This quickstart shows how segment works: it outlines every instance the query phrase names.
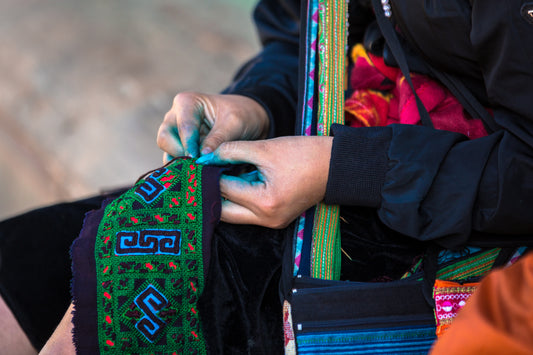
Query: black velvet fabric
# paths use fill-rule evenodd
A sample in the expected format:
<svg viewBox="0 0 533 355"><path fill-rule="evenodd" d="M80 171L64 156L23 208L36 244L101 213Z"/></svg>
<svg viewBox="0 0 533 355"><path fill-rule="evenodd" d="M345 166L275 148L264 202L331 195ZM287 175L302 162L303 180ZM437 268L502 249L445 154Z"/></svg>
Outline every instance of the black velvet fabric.
<svg viewBox="0 0 533 355"><path fill-rule="evenodd" d="M292 240L292 227L282 230L273 231L262 227L230 225L221 223L216 229L212 239L211 259L205 291L200 300L199 309L205 329L209 350L211 354L281 353L283 349L281 302L278 294L282 255L285 245ZM100 208L105 196L99 196L89 199L46 207L0 222L0 292L35 348L40 349L50 337L70 303L71 261L69 254L70 245L80 232L86 212Z"/></svg>
<svg viewBox="0 0 533 355"><path fill-rule="evenodd" d="M213 237L211 261L204 292L199 301L198 306L208 345L208 351L212 354L283 354L283 334L282 307L279 295L279 290L283 251L291 242L293 226L280 230L273 230L257 226L235 225L220 223L216 229Z"/></svg>
<svg viewBox="0 0 533 355"><path fill-rule="evenodd" d="M293 226L280 230L273 230L262 227L219 223L212 236L210 261L204 293L200 298L198 306L210 354L277 354L283 352L283 331L281 293L288 290L292 281L292 255L291 251ZM33 211L0 223L0 292L35 347L40 349L55 329L70 302L71 263L69 249L72 242L78 235L86 212L99 208L106 195L90 199L57 205ZM363 208L350 208L342 207L342 247L352 260L343 255L342 272L343 279L362 281L378 281L396 278L408 269L416 256L423 253L424 247L421 243L405 237L385 227L378 219L375 210ZM280 277L283 269L285 286L280 288Z"/></svg>
<svg viewBox="0 0 533 355"><path fill-rule="evenodd" d="M104 196L99 196L70 203L64 203L39 209L11 218L0 223L0 293L36 349L40 349L51 335L69 306L70 297L71 264L69 253L71 243L79 234L85 214L90 210L99 208Z"/></svg>
<svg viewBox="0 0 533 355"><path fill-rule="evenodd" d="M371 208L342 206L341 211L341 246L343 250L341 269L341 279L345 280L366 282L377 281L389 281L398 279L423 255L427 247L425 243L403 235L385 226L380 220L375 209Z"/></svg>
<svg viewBox="0 0 533 355"><path fill-rule="evenodd" d="M96 236L98 232L99 226L105 212L105 207L113 201L110 199L104 201L101 208L86 214L82 229L78 238L76 238L72 244L70 251L72 263L72 274L71 293L74 309L72 321L74 325L73 334L74 343L77 355L86 354L98 354L98 321L97 294L95 291L97 286L96 265L96 260L94 256Z"/></svg>

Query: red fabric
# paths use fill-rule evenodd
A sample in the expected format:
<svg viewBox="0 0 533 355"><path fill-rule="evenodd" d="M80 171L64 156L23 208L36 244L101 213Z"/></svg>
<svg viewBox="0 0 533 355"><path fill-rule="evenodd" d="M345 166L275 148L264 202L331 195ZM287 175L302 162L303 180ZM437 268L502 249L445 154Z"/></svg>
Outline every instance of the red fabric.
<svg viewBox="0 0 533 355"><path fill-rule="evenodd" d="M345 108L346 116L346 124L353 127L383 126L395 123L402 124L420 124L420 117L413 92L399 69L386 66L381 57L369 55L364 51L363 47L359 45L354 48L352 55L354 66L350 74L350 87L353 91L352 95L346 100ZM470 118L456 98L445 87L428 77L412 73L411 78L415 89L420 99L426 108L436 129L451 131L461 133L473 139L487 135L481 120Z"/></svg>

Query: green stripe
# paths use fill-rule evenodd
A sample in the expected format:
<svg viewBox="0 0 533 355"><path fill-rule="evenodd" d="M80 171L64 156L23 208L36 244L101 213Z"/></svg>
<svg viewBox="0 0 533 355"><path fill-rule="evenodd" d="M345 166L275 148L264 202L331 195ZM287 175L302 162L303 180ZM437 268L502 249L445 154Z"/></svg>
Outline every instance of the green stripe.
<svg viewBox="0 0 533 355"><path fill-rule="evenodd" d="M318 73L318 135L325 136L329 135L330 127L333 123L344 124L344 88L346 60L345 49L347 41L346 34L346 22L347 6L346 1L326 0L319 0L319 15L318 52L319 58ZM324 279L340 279L340 261L341 253L339 219L339 207L318 204L315 214L315 222L313 233L311 263L311 276Z"/></svg>
<svg viewBox="0 0 533 355"><path fill-rule="evenodd" d="M490 271L491 268L501 249L499 248L495 248L479 254L467 259L443 268L437 273L437 278L447 280L460 280L472 277L478 277L483 276Z"/></svg>

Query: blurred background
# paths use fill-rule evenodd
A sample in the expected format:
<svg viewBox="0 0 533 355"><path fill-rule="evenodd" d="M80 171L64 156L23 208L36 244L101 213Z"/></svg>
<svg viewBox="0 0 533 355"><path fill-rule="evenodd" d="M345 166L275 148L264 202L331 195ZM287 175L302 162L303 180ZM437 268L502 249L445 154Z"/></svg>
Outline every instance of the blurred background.
<svg viewBox="0 0 533 355"><path fill-rule="evenodd" d="M178 91L192 90L216 93L225 87L241 63L255 53L259 43L250 17L255 1L248 0L0 0L0 220L43 205L85 197L106 190L131 184L144 172L162 165L162 157L155 140L158 127Z"/></svg>

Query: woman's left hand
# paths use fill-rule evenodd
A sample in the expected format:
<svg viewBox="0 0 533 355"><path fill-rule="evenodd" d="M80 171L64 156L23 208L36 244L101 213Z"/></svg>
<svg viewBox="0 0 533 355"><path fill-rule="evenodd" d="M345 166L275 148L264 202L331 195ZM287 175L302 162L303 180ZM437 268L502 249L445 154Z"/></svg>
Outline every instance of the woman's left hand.
<svg viewBox="0 0 533 355"><path fill-rule="evenodd" d="M274 228L282 228L286 226L303 212L323 199L325 193L329 169L332 143L333 137L282 137L274 139L257 141L238 141L224 143L215 151L198 159L197 163L210 164L235 164L248 163L256 166L257 172L252 179L250 174L236 177L223 175L220 181L221 196L226 199L222 204L221 221L237 224L254 224Z"/></svg>

